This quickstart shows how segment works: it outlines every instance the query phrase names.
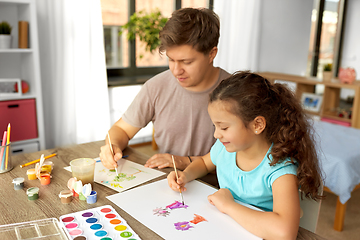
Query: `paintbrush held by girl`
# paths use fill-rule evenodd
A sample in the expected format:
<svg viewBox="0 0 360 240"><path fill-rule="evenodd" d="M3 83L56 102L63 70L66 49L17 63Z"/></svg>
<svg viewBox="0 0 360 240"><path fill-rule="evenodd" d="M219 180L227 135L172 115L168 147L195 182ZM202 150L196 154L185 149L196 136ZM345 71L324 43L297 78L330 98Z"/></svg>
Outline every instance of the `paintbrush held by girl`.
<svg viewBox="0 0 360 240"><path fill-rule="evenodd" d="M220 187L218 191L208 197L208 201L220 211L230 216L243 227L252 233L264 239L296 239L300 220L300 212L299 189L304 197L316 200L323 198L319 193L321 185L321 179L318 160L312 136L311 124L307 118L300 103L284 85L271 83L266 79L259 75L247 71L236 73L221 82L217 88L211 93L208 108L209 115L215 127L214 136L217 140L208 154L200 158L196 158L184 171L178 171L178 181L173 171L168 176L169 186L176 191L186 191L186 183L216 170ZM265 211L259 211L248 208L238 203L234 199L254 206Z"/></svg>

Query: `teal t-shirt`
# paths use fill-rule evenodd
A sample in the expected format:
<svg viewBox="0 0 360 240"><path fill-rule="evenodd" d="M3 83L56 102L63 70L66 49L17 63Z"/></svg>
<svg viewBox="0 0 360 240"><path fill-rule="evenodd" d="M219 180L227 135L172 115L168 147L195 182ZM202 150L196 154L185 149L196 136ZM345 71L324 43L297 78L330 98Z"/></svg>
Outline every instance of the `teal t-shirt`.
<svg viewBox="0 0 360 240"><path fill-rule="evenodd" d="M226 188L230 190L234 198L242 202L258 207L265 211L273 211L273 202L272 185L275 180L281 176L288 174L296 175L297 171L297 166L291 163L286 160L273 166L270 166L270 161L267 156L271 149L270 147L262 162L254 169L250 171L242 171L236 164L236 152L227 152L223 144L218 139L210 151L210 156L213 163L215 165L220 188ZM272 159L271 154L269 157Z"/></svg>

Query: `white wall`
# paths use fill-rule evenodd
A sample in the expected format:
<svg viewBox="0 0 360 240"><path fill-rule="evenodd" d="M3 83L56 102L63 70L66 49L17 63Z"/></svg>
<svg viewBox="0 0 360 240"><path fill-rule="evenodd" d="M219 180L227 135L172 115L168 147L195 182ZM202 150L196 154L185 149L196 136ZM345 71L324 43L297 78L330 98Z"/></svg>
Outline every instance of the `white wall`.
<svg viewBox="0 0 360 240"><path fill-rule="evenodd" d="M261 26L259 57L259 71L269 71L300 75L305 75L306 69L308 51L311 25L311 17L313 6L313 0L269 0L264 0L262 3Z"/></svg>
<svg viewBox="0 0 360 240"><path fill-rule="evenodd" d="M360 0L348 0L347 3L345 23L343 39L343 47L340 62L340 67L346 67L344 68L350 67L354 68L357 74L356 79L360 80L360 46L359 42L360 34L359 30L360 16ZM340 97L345 100L349 96L355 96L354 90L350 89L343 89L342 88Z"/></svg>
<svg viewBox="0 0 360 240"><path fill-rule="evenodd" d="M113 87L109 87L109 93L110 115L111 125L113 125L116 121L120 119L122 115L126 110L142 87L142 85L131 85L133 86ZM147 126L139 131L129 143L129 144L133 144L145 142L148 142L152 140L152 123L150 122Z"/></svg>

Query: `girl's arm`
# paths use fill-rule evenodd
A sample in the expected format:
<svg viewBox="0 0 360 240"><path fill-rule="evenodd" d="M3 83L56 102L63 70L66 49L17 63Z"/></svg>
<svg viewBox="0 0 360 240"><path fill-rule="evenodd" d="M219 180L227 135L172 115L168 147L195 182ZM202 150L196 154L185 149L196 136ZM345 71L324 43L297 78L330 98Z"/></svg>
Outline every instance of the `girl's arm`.
<svg viewBox="0 0 360 240"><path fill-rule="evenodd" d="M298 191L297 179L295 175L288 174L282 176L275 180L272 186L273 192L273 212L261 212L256 210L250 209L235 202L229 190L227 189L220 189L219 191L208 197L210 203L214 205L222 212L227 214L247 230L255 235L265 239L296 239L300 220L300 207Z"/></svg>
<svg viewBox="0 0 360 240"><path fill-rule="evenodd" d="M197 157L187 168L182 172L177 170L179 179L177 181L175 172L173 171L167 176L169 186L174 190L178 192L181 187L181 191L186 191L185 184L193 180L201 177L215 170L215 166L212 162L210 158L210 152L206 155L201 157Z"/></svg>

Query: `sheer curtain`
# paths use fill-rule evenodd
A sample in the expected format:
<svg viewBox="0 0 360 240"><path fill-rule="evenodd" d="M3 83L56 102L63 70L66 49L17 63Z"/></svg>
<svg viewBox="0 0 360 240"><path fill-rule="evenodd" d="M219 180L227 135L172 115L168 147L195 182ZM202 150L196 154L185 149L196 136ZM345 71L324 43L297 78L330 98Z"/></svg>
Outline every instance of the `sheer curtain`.
<svg viewBox="0 0 360 240"><path fill-rule="evenodd" d="M214 1L214 11L220 16L220 30L219 51L217 56L215 59L214 64L221 67L231 73L238 70L246 70L257 71L258 69L260 34L260 22L261 0L227 0L225 1Z"/></svg>
<svg viewBox="0 0 360 240"><path fill-rule="evenodd" d="M103 37L100 0L63 0L59 1L49 0L36 0L39 35L40 61L44 107L45 125L46 147L50 148L104 139L110 126L110 116Z"/></svg>

